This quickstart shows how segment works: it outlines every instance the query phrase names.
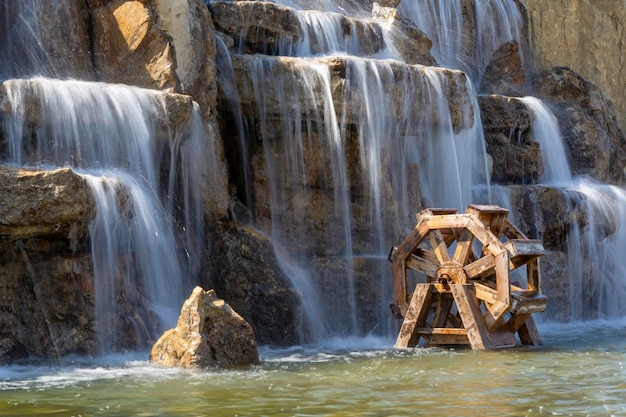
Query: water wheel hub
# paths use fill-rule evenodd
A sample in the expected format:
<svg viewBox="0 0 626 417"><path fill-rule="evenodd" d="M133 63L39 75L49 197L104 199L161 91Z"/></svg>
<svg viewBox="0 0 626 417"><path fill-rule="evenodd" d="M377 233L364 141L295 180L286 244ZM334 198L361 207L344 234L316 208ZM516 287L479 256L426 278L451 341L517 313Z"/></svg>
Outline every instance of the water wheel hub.
<svg viewBox="0 0 626 417"><path fill-rule="evenodd" d="M461 263L455 260L451 260L443 263L437 270L435 276L438 282L442 283L467 284L467 275L465 272Z"/></svg>

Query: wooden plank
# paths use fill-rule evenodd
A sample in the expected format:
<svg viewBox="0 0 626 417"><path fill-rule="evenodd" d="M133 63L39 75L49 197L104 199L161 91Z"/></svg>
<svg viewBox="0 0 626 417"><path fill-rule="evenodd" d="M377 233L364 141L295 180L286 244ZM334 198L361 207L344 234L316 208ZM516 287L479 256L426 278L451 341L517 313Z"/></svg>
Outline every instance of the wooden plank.
<svg viewBox="0 0 626 417"><path fill-rule="evenodd" d="M486 254L486 255L471 263L463 267L467 275L468 279L478 279L485 278L493 274L494 274L495 262L495 257L490 254Z"/></svg>
<svg viewBox="0 0 626 417"><path fill-rule="evenodd" d="M504 226L503 233L510 239L528 239L524 233L514 225L507 219Z"/></svg>
<svg viewBox="0 0 626 417"><path fill-rule="evenodd" d="M507 305L507 309L510 304L511 290L510 286L509 255L508 251L505 251L495 256L496 285L496 288L498 301L499 301Z"/></svg>
<svg viewBox="0 0 626 417"><path fill-rule="evenodd" d="M466 265L468 261L470 253L471 253L474 236L468 228L464 228L460 234L456 248L453 257L456 260L462 265Z"/></svg>
<svg viewBox="0 0 626 417"><path fill-rule="evenodd" d="M514 269L526 264L536 258L544 255L544 249L540 240L522 240L514 239L506 242L504 245L510 255L510 262L511 264L510 269Z"/></svg>
<svg viewBox="0 0 626 417"><path fill-rule="evenodd" d="M431 254L429 254L425 251L420 249L418 251L419 255L413 253L405 262L405 267L414 270L429 276L434 276L439 266L428 259L424 258L420 255L424 255L431 258ZM397 247L393 247L390 254L390 259L393 258L397 250ZM436 261L436 258L433 253L432 256Z"/></svg>
<svg viewBox="0 0 626 417"><path fill-rule="evenodd" d="M404 348L417 346L420 337L416 329L425 325L429 313L433 295L431 288L431 284L417 284L411 300L410 305L405 315L405 317L395 344L395 348Z"/></svg>
<svg viewBox="0 0 626 417"><path fill-rule="evenodd" d="M469 223L468 227L474 235L483 245L483 250L486 252L496 256L505 251L506 251L503 244L478 218L472 217Z"/></svg>
<svg viewBox="0 0 626 417"><path fill-rule="evenodd" d="M466 335L468 331L464 328L439 328L425 327L421 327L417 329L417 333L431 335Z"/></svg>
<svg viewBox="0 0 626 417"><path fill-rule="evenodd" d="M526 314L511 314L511 318L507 321L507 328L510 333L516 333L525 322L531 315L530 313Z"/></svg>
<svg viewBox="0 0 626 417"><path fill-rule="evenodd" d="M523 325L519 328L518 333L521 343L525 345L539 346L543 345L533 318L530 315L525 321Z"/></svg>
<svg viewBox="0 0 626 417"><path fill-rule="evenodd" d="M435 313L432 322L432 328L443 328L448 321L448 317L450 313L452 307L454 303L454 297L449 293L438 294L439 301L435 310Z"/></svg>
<svg viewBox="0 0 626 417"><path fill-rule="evenodd" d="M467 227L471 220L471 215L465 214L451 214L449 215L433 215L426 218L430 229L433 230L437 230L441 229L446 230L459 229Z"/></svg>
<svg viewBox="0 0 626 417"><path fill-rule="evenodd" d="M526 295L520 295L520 292L513 292L512 300L510 308L510 312L518 314L535 313L543 312L546 308L548 299L545 295L540 294L536 294L532 291L525 291L521 293Z"/></svg>
<svg viewBox="0 0 626 417"><path fill-rule="evenodd" d="M474 283L477 300L478 299L492 304L497 301L497 291L492 288L487 286L480 283Z"/></svg>
<svg viewBox="0 0 626 417"><path fill-rule="evenodd" d="M502 319L504 315L508 310L508 305L503 303L497 300L494 304L484 303L487 311L485 317L485 323L489 332L494 332L498 328L504 325Z"/></svg>
<svg viewBox="0 0 626 417"><path fill-rule="evenodd" d="M517 346L517 341L514 333L504 332L494 332L490 334L490 338L494 348L509 348Z"/></svg>
<svg viewBox="0 0 626 417"><path fill-rule="evenodd" d="M428 238L440 264L442 264L451 260L450 254L448 253L448 249L444 239L440 231L438 230L431 230L428 236Z"/></svg>
<svg viewBox="0 0 626 417"><path fill-rule="evenodd" d="M466 345L470 344L467 334L462 335L450 334L442 335L444 334L437 334L429 337L428 346L445 345Z"/></svg>
<svg viewBox="0 0 626 417"><path fill-rule="evenodd" d="M408 309L407 296L407 288L406 267L405 260L398 258L394 259L392 264L393 284L393 298L394 302L392 308L394 315L404 317Z"/></svg>
<svg viewBox="0 0 626 417"><path fill-rule="evenodd" d="M492 349L492 345L490 341L488 333L481 310L475 295L474 286L470 284L463 285L461 284L451 284L450 287L462 320L464 327L467 331L467 337L473 349L482 350L487 350Z"/></svg>
<svg viewBox="0 0 626 417"><path fill-rule="evenodd" d="M404 259L408 259L408 258L424 239L429 232L428 225L424 219L421 219L418 223L408 236L405 239L393 254L392 260L398 258Z"/></svg>
<svg viewBox="0 0 626 417"><path fill-rule="evenodd" d="M424 221L420 221L409 235L397 249L391 254L393 277L393 284L394 304L392 307L394 314L404 316L408 308L407 300L407 291L406 262L413 252L425 237L429 230L427 225Z"/></svg>
<svg viewBox="0 0 626 417"><path fill-rule="evenodd" d="M540 270L540 262L538 258L536 258L527 263L527 278L528 288L533 290L540 295L541 291Z"/></svg>

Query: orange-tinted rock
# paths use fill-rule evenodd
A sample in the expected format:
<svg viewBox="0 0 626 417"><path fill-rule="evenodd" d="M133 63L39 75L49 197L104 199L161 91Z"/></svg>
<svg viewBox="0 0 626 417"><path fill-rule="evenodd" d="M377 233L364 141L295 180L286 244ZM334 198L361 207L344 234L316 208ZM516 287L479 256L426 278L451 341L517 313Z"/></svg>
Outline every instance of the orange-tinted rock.
<svg viewBox="0 0 626 417"><path fill-rule="evenodd" d="M150 360L155 363L164 366L178 366L186 368L198 368L214 366L223 367L244 366L259 363L259 358L253 331L249 324L227 304L222 300L218 298L213 290L205 291L200 287L196 287L189 298L183 304L176 328L166 331L151 349Z"/></svg>

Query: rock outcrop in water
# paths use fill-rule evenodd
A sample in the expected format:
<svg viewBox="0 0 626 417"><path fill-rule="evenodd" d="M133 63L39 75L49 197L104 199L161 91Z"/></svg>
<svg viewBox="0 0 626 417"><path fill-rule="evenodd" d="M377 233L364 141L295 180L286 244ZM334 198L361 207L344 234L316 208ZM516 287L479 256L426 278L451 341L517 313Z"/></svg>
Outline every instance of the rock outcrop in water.
<svg viewBox="0 0 626 417"><path fill-rule="evenodd" d="M183 304L176 328L166 331L151 349L150 360L158 365L167 366L178 366L186 368L223 367L245 366L259 363L259 357L253 331L249 324L227 304L216 296L213 290L205 291L200 287L196 287L189 298Z"/></svg>

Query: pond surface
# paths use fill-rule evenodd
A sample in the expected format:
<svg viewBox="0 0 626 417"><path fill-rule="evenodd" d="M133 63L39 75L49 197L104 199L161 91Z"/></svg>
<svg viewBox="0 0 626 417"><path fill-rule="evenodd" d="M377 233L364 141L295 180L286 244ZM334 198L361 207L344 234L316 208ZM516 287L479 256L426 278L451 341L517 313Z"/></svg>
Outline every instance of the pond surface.
<svg viewBox="0 0 626 417"><path fill-rule="evenodd" d="M80 359L59 365L0 367L0 415L5 416L316 416L528 416L550 415L589 416L626 415L626 321L539 326L545 346L492 352L475 352L467 349L421 348L399 351L392 348L393 340L371 338L331 341L323 346L261 351L262 364L254 368L234 371L196 371L157 368L145 360L146 354L101 358L94 360Z"/></svg>

